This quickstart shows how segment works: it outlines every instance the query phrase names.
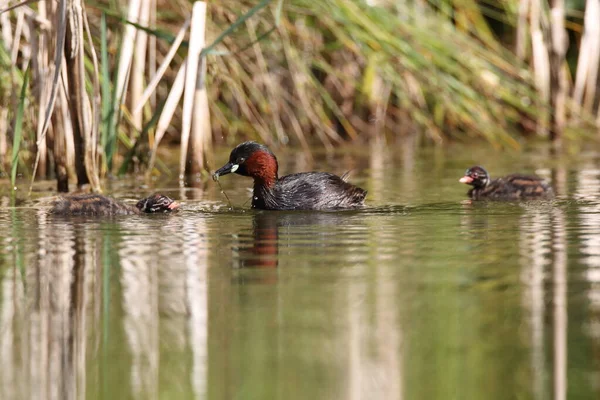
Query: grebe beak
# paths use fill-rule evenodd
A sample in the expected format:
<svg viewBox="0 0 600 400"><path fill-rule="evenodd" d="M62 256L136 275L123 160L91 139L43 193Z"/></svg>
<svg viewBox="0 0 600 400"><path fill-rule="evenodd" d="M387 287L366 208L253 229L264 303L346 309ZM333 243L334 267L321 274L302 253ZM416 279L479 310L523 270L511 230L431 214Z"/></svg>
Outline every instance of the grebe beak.
<svg viewBox="0 0 600 400"><path fill-rule="evenodd" d="M213 175L213 180L217 181L220 176L227 175L227 174L236 172L240 165L231 163L228 163L216 171Z"/></svg>
<svg viewBox="0 0 600 400"><path fill-rule="evenodd" d="M180 205L178 202L174 201L168 206L168 210L169 209L173 211L179 209Z"/></svg>
<svg viewBox="0 0 600 400"><path fill-rule="evenodd" d="M473 182L473 178L471 178L471 177L466 175L461 178L460 178L459 182L462 183L469 184Z"/></svg>

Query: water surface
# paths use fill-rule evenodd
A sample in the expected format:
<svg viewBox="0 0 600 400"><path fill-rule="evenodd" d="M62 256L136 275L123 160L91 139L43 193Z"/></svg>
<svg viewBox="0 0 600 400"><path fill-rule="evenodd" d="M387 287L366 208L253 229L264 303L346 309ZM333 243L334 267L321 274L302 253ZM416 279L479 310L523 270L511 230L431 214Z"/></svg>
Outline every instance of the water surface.
<svg viewBox="0 0 600 400"><path fill-rule="evenodd" d="M402 144L375 145L344 149L332 155L316 155L314 159L293 151L280 152L281 173L318 169L340 173L352 170L352 181L369 190L368 208L356 212L261 212L248 209L250 180L235 175L220 179L235 208L231 210L214 182L204 182L199 188L178 190L174 182L161 182L158 189L181 200L184 211L174 215L120 217L112 219L51 217L42 202L26 201L13 208L5 201L0 213L0 399L487 399L591 399L600 397L600 158L596 152L553 161L542 151L515 154L458 147L414 152ZM483 161L493 175L519 171L538 173L552 182L559 196L556 201L521 203L472 203L465 198L466 187L456 182L467 167ZM111 188L116 197L129 201L155 190L129 183ZM225 162L225 154L217 156L216 163Z"/></svg>

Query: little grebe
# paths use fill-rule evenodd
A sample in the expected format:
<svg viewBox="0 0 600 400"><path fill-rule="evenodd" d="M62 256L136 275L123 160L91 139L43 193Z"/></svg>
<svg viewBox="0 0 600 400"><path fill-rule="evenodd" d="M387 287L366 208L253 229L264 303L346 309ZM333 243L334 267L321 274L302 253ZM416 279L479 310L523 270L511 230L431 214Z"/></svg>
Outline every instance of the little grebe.
<svg viewBox="0 0 600 400"><path fill-rule="evenodd" d="M179 204L172 199L164 195L159 194L155 194L138 202L135 207L120 203L109 197L97 194L85 194L81 195L70 195L59 198L54 204L50 212L59 215L77 215L100 216L123 215L133 215L145 213L166 213L174 211L179 208Z"/></svg>
<svg viewBox="0 0 600 400"><path fill-rule="evenodd" d="M244 142L233 149L230 155L229 162L214 173L213 179L217 180L221 176L231 173L252 177L254 181L252 208L271 210L316 210L356 208L364 205L366 191L347 182L343 178L330 173L320 172L297 173L278 178L278 165L276 157L266 146L253 142Z"/></svg>
<svg viewBox="0 0 600 400"><path fill-rule="evenodd" d="M554 197L553 189L545 182L540 177L514 174L492 180L486 170L480 166L474 166L466 171L464 176L458 181L473 186L473 188L469 190L468 195L473 199L509 200L530 199L546 199Z"/></svg>

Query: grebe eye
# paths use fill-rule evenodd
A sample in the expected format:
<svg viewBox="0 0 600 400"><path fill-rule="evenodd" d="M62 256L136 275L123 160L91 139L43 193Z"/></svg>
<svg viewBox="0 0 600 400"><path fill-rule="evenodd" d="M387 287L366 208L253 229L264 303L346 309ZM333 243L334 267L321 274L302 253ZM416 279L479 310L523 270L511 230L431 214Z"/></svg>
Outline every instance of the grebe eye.
<svg viewBox="0 0 600 400"><path fill-rule="evenodd" d="M243 157L239 158L238 164L240 164L244 162L246 160L244 159L246 158Z"/></svg>

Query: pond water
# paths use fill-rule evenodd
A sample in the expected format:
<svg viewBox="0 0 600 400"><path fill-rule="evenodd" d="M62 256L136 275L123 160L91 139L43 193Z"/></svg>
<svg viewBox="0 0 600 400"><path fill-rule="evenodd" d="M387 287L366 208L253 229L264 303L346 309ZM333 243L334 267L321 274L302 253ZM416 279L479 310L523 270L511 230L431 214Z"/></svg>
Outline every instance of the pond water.
<svg viewBox="0 0 600 400"><path fill-rule="evenodd" d="M129 182L110 188L115 197L130 201L157 189L181 200L183 210L174 215L120 217L112 219L50 217L43 202L29 200L11 208L5 200L0 215L0 399L551 399L600 398L600 152L553 159L543 150L515 153L455 146L414 151L410 145L375 143L359 148L344 148L331 155L316 154L314 159L290 150L278 151L282 174L317 169L341 173L352 169L351 181L369 190L368 208L356 212L259 212L248 209L250 180L234 174L220 180L234 207L233 211L213 181L182 190L167 180L150 189ZM483 162L491 173L534 172L550 180L559 194L557 201L521 203L472 203L465 198L467 187L457 182L467 167ZM215 165L226 161L227 151L215 156ZM39 188L33 198L47 194Z"/></svg>

